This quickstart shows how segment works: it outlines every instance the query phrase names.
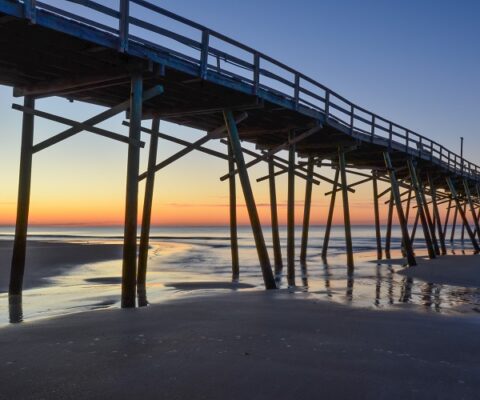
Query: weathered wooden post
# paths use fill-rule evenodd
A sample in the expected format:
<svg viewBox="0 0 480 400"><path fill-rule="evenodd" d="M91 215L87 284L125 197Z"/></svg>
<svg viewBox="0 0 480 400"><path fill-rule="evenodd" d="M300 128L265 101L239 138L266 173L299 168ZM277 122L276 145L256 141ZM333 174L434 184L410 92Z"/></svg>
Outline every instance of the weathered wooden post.
<svg viewBox="0 0 480 400"><path fill-rule="evenodd" d="M229 143L228 148L228 160L229 172L233 174L229 177L229 191L230 230L231 251L232 261L232 280L236 282L239 278L239 259L238 242L237 223L236 200L236 177L233 173L235 170L235 161L232 148L231 143Z"/></svg>
<svg viewBox="0 0 480 400"><path fill-rule="evenodd" d="M376 235L377 257L378 260L382 259L382 244L381 240L380 217L379 212L378 195L377 172L372 170L373 178L373 193L374 207L375 229Z"/></svg>
<svg viewBox="0 0 480 400"><path fill-rule="evenodd" d="M160 125L160 120L158 117L154 117L152 121L148 162L144 201L142 217L141 233L138 260L137 285L137 290L139 297L146 297L146 277L148 258L149 241L151 220L151 215L154 189L155 175L155 169L158 145L158 136Z"/></svg>
<svg viewBox="0 0 480 400"><path fill-rule="evenodd" d="M389 259L391 258L391 243L392 229L393 217L393 213L394 199L393 192L392 190L390 197L387 216L387 226L386 231L385 246L385 250L386 258Z"/></svg>
<svg viewBox="0 0 480 400"><path fill-rule="evenodd" d="M353 253L353 249L351 231L350 214L348 197L348 193L346 171L346 167L345 154L343 150L339 147L338 154L339 160L340 178L342 189L343 209L344 217L345 239L346 243L347 259L347 265L350 269L354 267Z"/></svg>
<svg viewBox="0 0 480 400"><path fill-rule="evenodd" d="M340 171L339 171L338 167L335 172L334 182L332 191L331 198L325 231L324 239L323 243L321 256L324 261L326 260L328 248L333 217L335 205L339 176Z"/></svg>
<svg viewBox="0 0 480 400"><path fill-rule="evenodd" d="M269 157L268 161L269 179L270 200L271 212L272 243L273 245L274 258L275 270L275 274L281 273L283 266L281 247L280 240L278 221L277 201L276 196L275 172L275 168L273 160L273 157Z"/></svg>
<svg viewBox="0 0 480 400"><path fill-rule="evenodd" d="M287 280L289 286L295 286L295 174L295 144L291 143L289 146L288 169L288 181L287 216ZM295 132L290 130L289 139L292 142L295 138Z"/></svg>
<svg viewBox="0 0 480 400"><path fill-rule="evenodd" d="M451 196L456 205L456 207L465 227L470 238L473 246L476 253L480 252L480 248L473 232L471 229L464 211L461 204L455 187L450 177L446 178L451 194Z"/></svg>
<svg viewBox="0 0 480 400"><path fill-rule="evenodd" d="M434 250L430 234L429 226L428 225L425 214L423 201L420 187L419 182L417 178L416 169L411 159L407 159L407 165L409 170L416 199L420 220L422 224L423 231L426 244L429 256L431 259L435 258L435 250Z"/></svg>
<svg viewBox="0 0 480 400"><path fill-rule="evenodd" d="M444 234L443 233L441 220L440 213L438 208L436 186L435 188L434 182L430 174L428 174L427 177L429 183L431 195L433 209L434 219L435 220L439 238L441 250L441 255L447 255L447 250L445 244Z"/></svg>
<svg viewBox="0 0 480 400"><path fill-rule="evenodd" d="M419 180L417 175L419 189L423 204L426 218L434 250L436 256L440 255L440 250L437 239L435 231L435 225L429 209L427 200L426 199L425 191L423 183L420 178Z"/></svg>
<svg viewBox="0 0 480 400"><path fill-rule="evenodd" d="M477 236L480 231L480 226L476 213L474 203L472 199L471 193L468 181L465 179L463 179L465 193L467 201L468 204L471 212L475 228L475 232Z"/></svg>
<svg viewBox="0 0 480 400"><path fill-rule="evenodd" d="M224 117L234 158L237 166L239 178L241 183L251 224L262 273L266 289L276 289L276 285L273 273L271 267L268 254L258 214L255 203L254 197L245 163L235 120L231 111L227 110L224 113Z"/></svg>
<svg viewBox="0 0 480 400"><path fill-rule="evenodd" d="M405 249L407 260L409 266L416 266L416 261L414 255L413 249L408 230L407 223L402 206L400 192L397 179L396 174L391 161L389 152L384 152L384 156L385 162L390 179L391 185L391 191L396 208L400 227L402 232L402 236L403 242Z"/></svg>
<svg viewBox="0 0 480 400"><path fill-rule="evenodd" d="M138 185L140 153L140 148L133 144L128 144L128 150L125 217L122 277L122 285L121 306L124 308L135 307L136 283L137 231L138 199ZM142 102L143 78L139 72L132 75L131 86L131 94L129 139L139 142L141 134Z"/></svg>
<svg viewBox="0 0 480 400"><path fill-rule="evenodd" d="M458 216L458 209L456 205L455 206L453 220L451 232L450 241L452 243L454 242L455 236L456 225Z"/></svg>
<svg viewBox="0 0 480 400"><path fill-rule="evenodd" d="M308 179L306 181L305 197L303 222L302 237L301 246L300 261L305 262L307 254L308 240L310 220L311 206L312 189L313 183L314 159L313 157L309 157L308 161L307 174Z"/></svg>
<svg viewBox="0 0 480 400"><path fill-rule="evenodd" d="M34 129L34 115L29 113L23 113L21 149L17 209L15 232L9 289L9 296L17 296L22 294L23 281L25 266L27 236L31 183L32 161L33 150L32 152ZM33 109L35 106L35 98L27 95L24 99L24 106Z"/></svg>

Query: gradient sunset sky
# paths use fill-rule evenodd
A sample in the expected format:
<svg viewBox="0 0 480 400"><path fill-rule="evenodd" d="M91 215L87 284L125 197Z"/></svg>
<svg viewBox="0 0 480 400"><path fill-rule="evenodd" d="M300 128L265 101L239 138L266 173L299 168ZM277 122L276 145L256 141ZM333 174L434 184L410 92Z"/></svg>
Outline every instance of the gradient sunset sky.
<svg viewBox="0 0 480 400"><path fill-rule="evenodd" d="M164 0L157 3L172 11L210 27L261 51L301 71L364 107L439 142L452 150L459 151L460 136L465 137L465 157L480 165L480 129L477 121L480 111L480 1L354 1L340 0L318 1L288 1ZM63 224L110 225L123 223L127 148L124 144L83 132L34 156L30 224ZM218 180L227 170L226 162L201 153L192 153L157 174L152 223L163 225L218 225L228 222L228 183ZM0 86L0 156L2 189L0 193L0 225L13 224L15 219L21 132L21 114L11 109L12 102L22 103L22 99L13 99L11 88ZM38 100L37 108L80 120L99 112L100 108L59 98ZM372 223L371 183L366 183L351 196L352 220L356 224ZM313 188L312 224L321 224L325 222L329 198L324 195L331 188L324 183ZM262 222L269 224L269 205L268 182L254 183L254 192ZM64 126L36 118L35 143L64 130ZM202 132L163 122L160 130L191 141L201 137ZM286 221L286 176L278 178L277 190L281 224ZM298 181L296 186L297 222L303 217L304 183ZM99 126L127 135L122 115ZM158 160L162 160L183 147L160 141ZM239 223L247 224L248 220L242 194L238 189ZM249 169L252 182L267 172L266 163ZM142 150L142 172L146 165L148 146ZM209 147L225 152L225 145L212 142ZM342 223L340 203L334 221ZM59 0L47 2L60 5L65 3ZM325 167L322 173L333 176ZM361 179L351 176L351 182Z"/></svg>

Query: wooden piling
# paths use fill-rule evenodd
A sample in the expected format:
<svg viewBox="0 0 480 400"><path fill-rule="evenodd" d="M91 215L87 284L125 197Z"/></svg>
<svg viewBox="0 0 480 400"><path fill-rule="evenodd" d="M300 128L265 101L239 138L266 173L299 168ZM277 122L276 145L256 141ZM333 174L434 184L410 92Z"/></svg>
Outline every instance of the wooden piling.
<svg viewBox="0 0 480 400"><path fill-rule="evenodd" d="M475 233L479 234L480 230L480 226L475 209L474 203L472 198L470 189L468 181L465 179L463 179L465 193L466 197L471 213L475 228L475 232L474 235L475 237Z"/></svg>
<svg viewBox="0 0 480 400"><path fill-rule="evenodd" d="M295 145L291 143L289 147L288 168L288 181L287 216L287 280L289 286L295 286L295 174L294 176L295 168ZM295 132L291 131L289 135L289 140L293 141L295 137Z"/></svg>
<svg viewBox="0 0 480 400"><path fill-rule="evenodd" d="M446 237L446 235L448 224L451 211L452 199L450 199L448 203L447 210L445 218L445 221L443 226L443 230L444 240Z"/></svg>
<svg viewBox="0 0 480 400"><path fill-rule="evenodd" d="M269 258L256 206L247 170L245 164L238 131L232 112L227 110L223 112L233 154L234 155L240 181L242 187L251 224L264 282L266 289L275 289L276 285Z"/></svg>
<svg viewBox="0 0 480 400"><path fill-rule="evenodd" d="M442 256L447 254L445 242L440 215L437 202L437 194L433 179L429 173L427 177L429 183L431 195L433 211L434 219L437 230L440 243L441 251Z"/></svg>
<svg viewBox="0 0 480 400"><path fill-rule="evenodd" d="M335 172L334 182L330 201L329 212L327 218L327 223L326 223L324 239L323 243L321 256L324 261L326 260L329 242L334 211L337 191L339 176L340 172L338 167Z"/></svg>
<svg viewBox="0 0 480 400"><path fill-rule="evenodd" d="M398 219L402 234L402 239L404 244L407 261L409 266L416 266L416 261L414 255L413 249L408 230L407 222L405 218L404 212L402 206L400 192L397 179L396 174L391 161L389 152L384 152L384 157L386 165L390 179L393 198L396 207Z"/></svg>
<svg viewBox="0 0 480 400"><path fill-rule="evenodd" d="M419 213L419 216L422 226L425 240L429 256L432 259L436 257L435 252L431 238L430 234L430 230L426 219L421 191L419 183L416 172L416 169L411 159L407 159L407 165L409 170L417 204L417 208Z"/></svg>
<svg viewBox="0 0 480 400"><path fill-rule="evenodd" d="M418 184L425 214L428 227L434 250L436 256L440 255L440 250L437 239L435 231L435 225L429 209L427 200L426 199L425 191L423 183L419 178L418 180ZM417 177L418 179L418 174Z"/></svg>
<svg viewBox="0 0 480 400"><path fill-rule="evenodd" d="M391 239L392 231L393 213L394 201L393 192L391 192L390 199L388 207L387 218L386 236L385 241L385 250L386 258L389 259L391 258Z"/></svg>
<svg viewBox="0 0 480 400"><path fill-rule="evenodd" d="M300 261L304 262L306 261L308 242L309 228L310 222L311 204L312 190L313 182L314 158L310 156L308 160L307 175L310 178L306 182L304 209L302 236L300 257Z"/></svg>
<svg viewBox="0 0 480 400"><path fill-rule="evenodd" d="M123 258L122 273L122 284L121 307L126 308L135 307L136 299L136 276L137 230L138 198L138 184L140 153L140 148L130 143L128 149L125 214ZM132 75L131 86L131 94L129 138L136 141L140 141L141 131L142 105L143 79L140 73L136 73Z"/></svg>
<svg viewBox="0 0 480 400"><path fill-rule="evenodd" d="M470 227L465 213L460 202L456 189L453 182L450 177L447 177L446 180L450 190L452 198L456 205L456 207L459 213L468 234L471 240L473 246L476 253L480 252L480 248L478 243L473 232Z"/></svg>
<svg viewBox="0 0 480 400"><path fill-rule="evenodd" d="M238 242L237 223L236 200L236 177L233 173L229 178L229 194L230 228L231 255L232 257L232 280L236 282L239 278L239 257ZM235 171L235 164L233 152L232 148L231 143L229 143L228 150L228 160L229 172L232 173Z"/></svg>
<svg viewBox="0 0 480 400"><path fill-rule="evenodd" d="M11 269L9 288L9 296L18 296L22 294L23 281L25 266L29 209L30 197L33 147L34 125L34 118L33 114L23 113L22 128L21 151L18 193L16 222ZM24 101L24 106L33 109L35 106L35 99L31 96L25 96Z"/></svg>
<svg viewBox="0 0 480 400"><path fill-rule="evenodd" d="M343 206L344 220L345 236L347 256L347 265L350 269L354 267L353 253L353 249L351 231L350 215L347 186L346 167L345 154L340 147L338 153L339 160L340 178L341 178Z"/></svg>
<svg viewBox="0 0 480 400"><path fill-rule="evenodd" d="M273 161L273 157L269 157L268 161L269 177L270 202L271 210L271 217L272 239L273 248L274 256L275 274L281 273L283 266L281 247L279 231L278 220L277 200L276 195L275 170L275 166Z"/></svg>
<svg viewBox="0 0 480 400"><path fill-rule="evenodd" d="M377 172L373 170L373 194L374 208L375 230L376 234L377 256L378 260L382 259L382 247L381 236L380 219L378 199L378 193Z"/></svg>
<svg viewBox="0 0 480 400"><path fill-rule="evenodd" d="M457 206L455 206L453 220L451 232L450 241L452 243L454 242L456 226L457 222L458 214L458 210Z"/></svg>
<svg viewBox="0 0 480 400"><path fill-rule="evenodd" d="M142 217L141 234L140 239L138 261L137 284L137 293L139 294L139 298L145 295L146 276L148 259L149 239L150 234L151 216L154 189L155 175L155 169L157 155L158 143L158 134L160 126L160 119L156 116L152 121L152 132L150 136L150 142L145 192Z"/></svg>

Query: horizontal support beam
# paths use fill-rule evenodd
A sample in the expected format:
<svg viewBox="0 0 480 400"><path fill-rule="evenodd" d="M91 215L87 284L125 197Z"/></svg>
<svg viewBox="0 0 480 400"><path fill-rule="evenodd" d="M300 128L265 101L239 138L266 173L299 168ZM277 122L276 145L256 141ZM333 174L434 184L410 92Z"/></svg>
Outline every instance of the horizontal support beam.
<svg viewBox="0 0 480 400"><path fill-rule="evenodd" d="M48 82L43 82L23 87L15 87L13 91L14 97L20 97L29 95L34 96L37 98L51 96L63 96L67 94L75 93L83 91L92 90L102 87L120 84L129 82L131 74L127 72L118 73L112 72L112 73L80 78L59 79Z"/></svg>
<svg viewBox="0 0 480 400"><path fill-rule="evenodd" d="M264 107L264 103L257 101L253 103L235 105L226 107L225 105L223 106L204 108L195 108L186 110L176 111L163 111L159 110L157 111L145 112L143 118L146 119L157 117L163 119L167 119L171 118L192 116L199 115L205 115L217 113L222 113L227 108L232 111L246 111L256 109L260 109Z"/></svg>
<svg viewBox="0 0 480 400"><path fill-rule="evenodd" d="M12 108L16 110L21 111L25 113L34 115L38 117L43 118L79 129L100 135L108 138L139 147L144 147L145 143L144 142L131 139L128 137L99 128L83 123L78 122L62 117L49 113L38 110L33 109L16 104L12 104Z"/></svg>

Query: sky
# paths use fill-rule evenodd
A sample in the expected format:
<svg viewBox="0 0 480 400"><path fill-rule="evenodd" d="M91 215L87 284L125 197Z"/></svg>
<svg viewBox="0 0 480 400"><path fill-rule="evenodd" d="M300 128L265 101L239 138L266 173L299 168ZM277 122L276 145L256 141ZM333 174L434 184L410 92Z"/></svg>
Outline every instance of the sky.
<svg viewBox="0 0 480 400"><path fill-rule="evenodd" d="M480 130L477 120L480 110L480 23L480 1L387 1L309 0L285 1L172 0L152 1L170 10L191 19L255 48L317 80L359 105L437 141L452 150L459 151L460 135L465 138L465 158L480 165ZM124 144L83 132L34 156L30 224L113 225L123 223L127 150ZM227 170L226 162L201 153L192 153L157 174L152 222L159 225L220 225L228 222L228 183L218 180ZM0 203L0 225L12 224L15 219L21 132L21 114L11 109L11 103L22 103L22 98L12 98L12 88L0 87L0 177L2 184ZM37 101L37 108L81 121L99 112L101 108L76 102L72 104L60 97ZM350 196L352 219L355 224L372 223L371 184L366 183ZM268 182L256 183L255 179L266 174L267 165L259 165L249 170L261 219L265 224L269 223ZM325 223L329 198L324 194L331 189L324 182L313 191L312 224ZM35 143L64 130L64 126L36 118ZM204 133L162 121L162 131L193 141ZM280 222L286 222L286 177L282 176L277 182ZM304 182L296 182L296 219L299 223L303 216ZM127 135L122 115L99 126ZM158 160L164 159L183 147L160 141ZM249 224L240 188L237 192L239 223ZM142 150L141 171L145 170L148 146ZM342 223L342 210L339 204L334 219L335 223ZM226 152L225 145L213 143L207 146ZM66 6L64 0L47 0L51 4ZM138 16L149 19L144 10L134 9ZM170 27L170 22L159 19L154 22ZM197 33L185 30L184 34L194 37ZM332 172L322 168L321 173L331 176ZM111 7L117 1L102 0ZM140 185L140 205L144 187ZM351 183L362 178L349 177ZM386 212L382 206L382 220Z"/></svg>

